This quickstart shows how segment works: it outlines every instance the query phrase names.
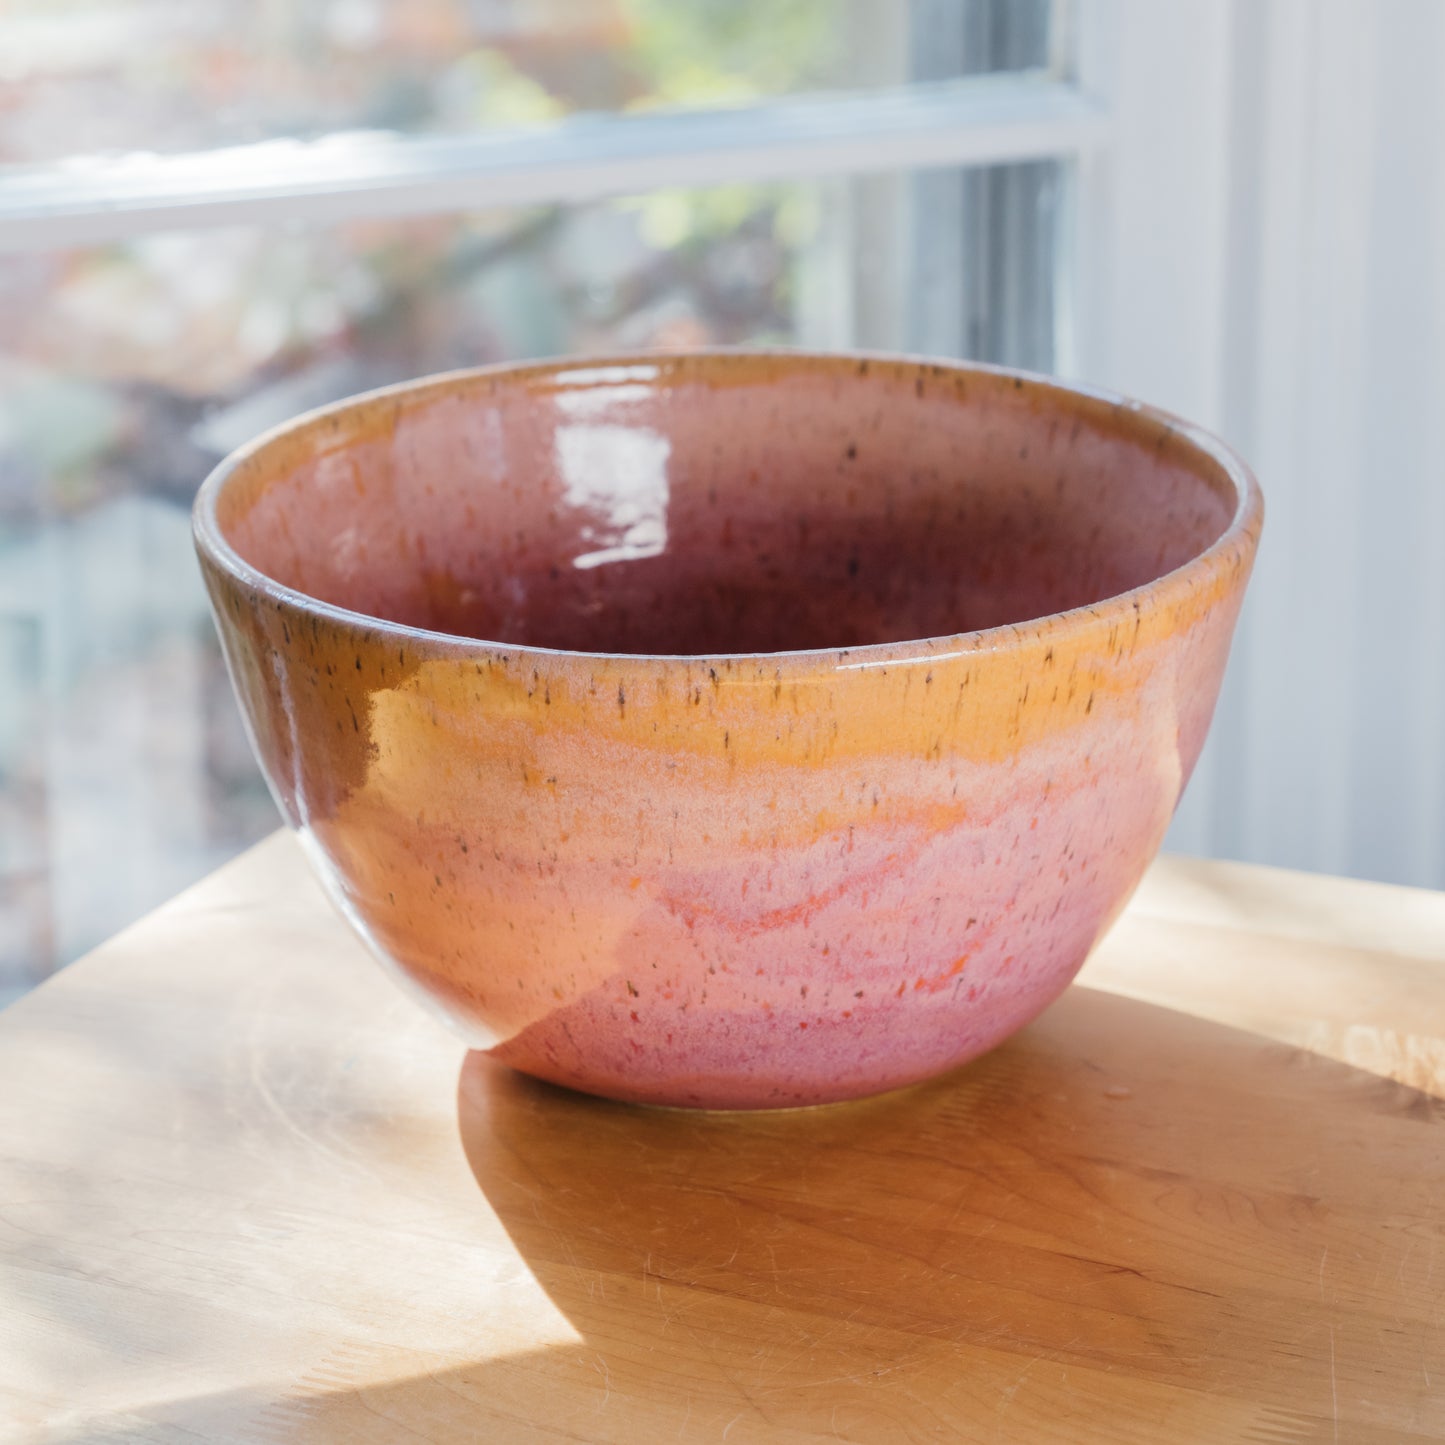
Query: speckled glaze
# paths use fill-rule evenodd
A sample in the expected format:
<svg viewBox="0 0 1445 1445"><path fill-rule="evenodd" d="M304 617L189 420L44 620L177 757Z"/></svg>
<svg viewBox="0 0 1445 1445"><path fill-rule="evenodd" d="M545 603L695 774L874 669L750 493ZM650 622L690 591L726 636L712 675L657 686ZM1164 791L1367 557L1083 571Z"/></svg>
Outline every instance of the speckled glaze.
<svg viewBox="0 0 1445 1445"><path fill-rule="evenodd" d="M918 1081L986 1050L1036 1015L1065 988L1152 859L1204 741L1262 520L1257 486L1225 447L1182 422L1115 397L1000 371L869 357L712 353L480 370L380 392L303 417L233 456L205 483L196 506L197 545L229 666L266 776L340 908L375 952L442 1012L470 1044L538 1077L624 1100L749 1109L837 1100Z"/></svg>

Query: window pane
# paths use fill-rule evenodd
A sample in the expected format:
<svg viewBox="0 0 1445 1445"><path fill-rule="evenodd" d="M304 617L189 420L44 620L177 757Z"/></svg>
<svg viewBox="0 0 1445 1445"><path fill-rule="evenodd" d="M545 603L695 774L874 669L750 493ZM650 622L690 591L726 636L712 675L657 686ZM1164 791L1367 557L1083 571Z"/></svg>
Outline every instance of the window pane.
<svg viewBox="0 0 1445 1445"><path fill-rule="evenodd" d="M223 453L305 408L399 378L485 361L555 353L744 342L946 350L1046 367L1051 359L1054 164L657 194L591 206L306 229L175 234L66 254L0 257L0 825L0 918L8 952L0 954L0 989L21 987L54 961L74 957L277 825L277 816L251 760L216 647L190 548L188 509L198 483Z"/></svg>
<svg viewBox="0 0 1445 1445"><path fill-rule="evenodd" d="M357 128L405 131L454 131L532 123L583 110L728 104L810 88L863 87L1049 65L1060 0L314 0L12 0L0 9L0 164L51 160L71 154L136 150L176 151Z"/></svg>
<svg viewBox="0 0 1445 1445"><path fill-rule="evenodd" d="M1055 68L1057 51L1073 9L1059 0L912 0L910 11L910 56L912 76L917 79L940 79L983 73Z"/></svg>

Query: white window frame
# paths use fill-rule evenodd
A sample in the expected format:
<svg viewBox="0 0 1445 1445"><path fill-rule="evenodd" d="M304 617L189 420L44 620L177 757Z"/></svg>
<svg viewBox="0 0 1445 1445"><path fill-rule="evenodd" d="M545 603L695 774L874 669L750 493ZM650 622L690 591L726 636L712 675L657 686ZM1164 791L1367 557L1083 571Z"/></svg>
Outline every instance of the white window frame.
<svg viewBox="0 0 1445 1445"><path fill-rule="evenodd" d="M1109 117L1108 143L1083 153L1076 168L1070 284L1059 289L1070 309L1060 320L1059 373L1145 400L1215 430L1231 435L1229 398L1241 298L1230 296L1231 248L1241 216L1231 205L1231 163L1235 148L1249 143L1235 105L1242 17L1259 0L1077 0L1076 81ZM1218 852L1219 754L1230 724L1218 720L1169 834L1168 847L1190 854ZM1226 695L1220 711L1227 716L1234 704Z"/></svg>
<svg viewBox="0 0 1445 1445"><path fill-rule="evenodd" d="M803 96L740 108L580 116L545 127L463 136L403 136L368 132L339 134L310 142L280 140L198 153L73 160L59 165L0 170L0 252L110 243L165 229L368 219L594 200L668 187L703 187L742 181L783 180L1081 156L1104 142L1107 121L1101 107L1074 82L1022 74L884 88L856 94Z"/></svg>

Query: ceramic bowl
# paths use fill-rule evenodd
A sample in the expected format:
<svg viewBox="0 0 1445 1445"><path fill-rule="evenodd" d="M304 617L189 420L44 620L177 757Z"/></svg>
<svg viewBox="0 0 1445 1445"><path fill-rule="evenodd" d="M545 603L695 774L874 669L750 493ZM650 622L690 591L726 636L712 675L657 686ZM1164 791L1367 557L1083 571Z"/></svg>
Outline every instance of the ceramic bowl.
<svg viewBox="0 0 1445 1445"><path fill-rule="evenodd" d="M1175 419L1117 397L1001 370L852 355L706 353L460 372L374 393L301 417L230 457L201 488L194 519L198 550L227 660L264 774L340 909L370 947L477 1048L543 1079L624 1100L711 1107L790 1106L884 1091L959 1065L1024 1025L1064 989L1153 858L1205 738L1262 521L1257 486L1221 443Z"/></svg>

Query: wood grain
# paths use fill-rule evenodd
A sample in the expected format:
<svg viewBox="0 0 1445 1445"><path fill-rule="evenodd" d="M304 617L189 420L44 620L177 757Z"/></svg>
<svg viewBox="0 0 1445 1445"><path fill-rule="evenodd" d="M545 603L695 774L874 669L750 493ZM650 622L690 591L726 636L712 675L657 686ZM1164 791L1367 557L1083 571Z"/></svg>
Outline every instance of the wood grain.
<svg viewBox="0 0 1445 1445"><path fill-rule="evenodd" d="M331 914L288 838L276 837L0 1015L0 1439L28 1442L757 1441L1441 1441L1445 1428L1445 897L1252 869L1162 861L1077 988L1011 1044L947 1079L870 1102L764 1116L700 1115L619 1106L534 1084L460 1048L379 974Z"/></svg>

